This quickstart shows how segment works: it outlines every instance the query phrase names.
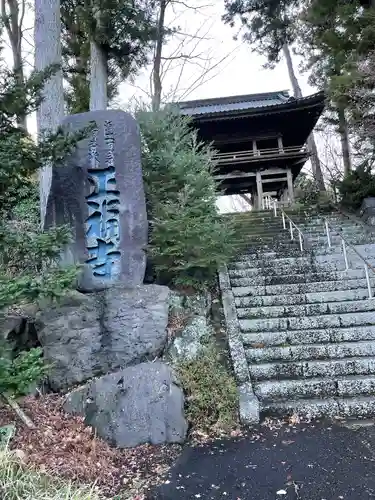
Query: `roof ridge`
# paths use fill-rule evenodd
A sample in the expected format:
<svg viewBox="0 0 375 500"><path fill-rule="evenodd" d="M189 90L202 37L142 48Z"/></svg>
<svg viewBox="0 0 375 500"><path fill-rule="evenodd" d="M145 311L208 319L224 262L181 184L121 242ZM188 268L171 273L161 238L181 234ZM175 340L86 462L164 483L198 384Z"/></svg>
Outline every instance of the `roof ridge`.
<svg viewBox="0 0 375 500"><path fill-rule="evenodd" d="M186 101L182 101L174 103L182 108L187 107L197 107L217 104L246 102L260 100L269 100L277 98L286 100L290 98L289 91L285 90L278 91L266 92L251 94L235 95L231 96L208 98Z"/></svg>

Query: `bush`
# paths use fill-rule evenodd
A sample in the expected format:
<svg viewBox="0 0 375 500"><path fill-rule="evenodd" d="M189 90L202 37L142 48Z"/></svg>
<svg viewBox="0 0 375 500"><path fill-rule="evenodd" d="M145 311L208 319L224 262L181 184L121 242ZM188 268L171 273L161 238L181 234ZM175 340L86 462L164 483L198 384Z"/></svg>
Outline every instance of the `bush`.
<svg viewBox="0 0 375 500"><path fill-rule="evenodd" d="M198 429L210 430L214 426L218 428L229 429L234 427L237 423L238 405L238 393L234 377L227 370L224 364L221 355L212 343L194 360L181 362L177 366L177 370L179 374L182 385L187 397L186 413L187 417L193 428Z"/></svg>
<svg viewBox="0 0 375 500"><path fill-rule="evenodd" d="M44 365L42 357L42 352L41 348L35 348L20 353L15 357L13 357L10 346L4 343L0 343L0 394L5 393L16 397L26 395L34 384L39 382L45 375L48 367Z"/></svg>
<svg viewBox="0 0 375 500"><path fill-rule="evenodd" d="M227 261L234 254L234 226L228 218L225 222L216 209L216 199L219 194L212 174L213 170L212 151L209 147L198 142L196 132L191 128L189 120L169 108L156 113L142 111L137 114L141 129L143 142L143 168L151 230L148 250L159 282L170 284L199 287L212 280L221 264Z"/></svg>
<svg viewBox="0 0 375 500"><path fill-rule="evenodd" d="M298 177L295 184L295 201L299 204L307 207L316 205L318 202L320 194L320 191L318 186L314 179L308 177L305 173L301 172Z"/></svg>
<svg viewBox="0 0 375 500"><path fill-rule="evenodd" d="M360 208L364 199L367 197L375 197L375 176L369 168L358 168L347 175L339 185L339 191L341 198L341 203L344 207L354 211Z"/></svg>
<svg viewBox="0 0 375 500"><path fill-rule="evenodd" d="M32 74L23 84L19 84L14 74L7 69L0 58L0 309L2 314L7 314L7 310L25 302L36 302L42 299L57 299L76 283L77 269L74 267L62 269L59 263L61 250L70 240L69 228L61 227L42 232L40 228L38 194L36 179L39 169L48 162L57 165L73 149L78 139L87 132L66 136L61 129L53 134L42 138L36 143L24 129L17 127L18 116L27 116L35 111L40 101L44 84L57 68L49 68L43 72ZM10 347L2 344L0 348L0 393L4 393L9 397L25 394L33 383L37 382L45 373L39 349L33 349L15 356L10 351Z"/></svg>
<svg viewBox="0 0 375 500"><path fill-rule="evenodd" d="M69 482L64 482L61 480L32 470L21 464L9 450L0 451L0 497L4 500L20 500L24 499L33 500L99 500L99 497L94 490L87 488L81 488L74 486Z"/></svg>

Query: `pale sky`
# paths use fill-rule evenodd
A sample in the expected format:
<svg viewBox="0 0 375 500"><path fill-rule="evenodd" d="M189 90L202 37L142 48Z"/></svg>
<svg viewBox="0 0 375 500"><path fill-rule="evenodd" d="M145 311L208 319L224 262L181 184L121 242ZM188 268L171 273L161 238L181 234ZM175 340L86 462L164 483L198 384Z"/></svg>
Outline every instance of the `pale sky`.
<svg viewBox="0 0 375 500"><path fill-rule="evenodd" d="M183 10L177 22L182 28L184 32L193 33L202 25L201 35L204 31L209 31L210 40L201 42L196 52L211 53L215 61L219 61L228 54L234 54L221 64L217 76L194 90L185 100L264 92L280 90L287 90L291 88L286 66L283 60L274 70L266 70L261 67L265 62L265 58L251 52L250 45L232 40L237 31L222 23L221 18L224 11L224 0L213 0L214 3L198 12ZM144 91L125 83L121 88L120 98L124 102L128 101L133 95L145 97ZM184 73L181 83L181 87L188 86L187 82L200 77L201 71L198 66L192 64ZM307 75L300 75L298 71L298 59L296 58L296 68L304 96L316 92L307 84ZM149 88L149 71L144 71L135 82L143 90ZM178 79L178 69L168 73L164 88L168 89ZM176 46L175 41L165 50L164 55L168 55ZM173 18L173 13L169 12L169 20ZM198 3L203 4L203 0L194 0ZM216 75L216 70L211 73Z"/></svg>
<svg viewBox="0 0 375 500"><path fill-rule="evenodd" d="M167 11L167 23L190 35L197 34L204 38L193 51L192 47L196 42L188 37L174 37L162 54L166 56L171 55L175 56L192 51L200 57L187 65L180 76L181 65L179 60L172 63L175 67L166 73L163 87L166 94L178 82L179 91L175 94L174 99L181 97L185 100L284 90L290 90L291 86L289 80L286 65L283 60L272 70L263 69L265 58L252 52L250 46L239 41L232 40L237 31L222 23L221 18L224 11L224 0L214 0L209 4L210 0L187 0L186 3L201 7L197 10L187 9L181 5ZM139 75L133 85L126 82L121 85L118 101L122 107L127 107L133 98L148 100L146 95L149 91L150 68L146 68ZM202 74L202 70L199 66L205 66L208 54L212 60L213 65L228 56L226 60L215 69L208 74L210 79L205 83L198 85L189 95L184 94L183 89L189 88L194 81L199 80ZM27 28L27 39L24 43L24 50L29 68L33 65L32 38L33 14L29 12L25 20L25 28ZM301 75L298 69L298 60L295 56L295 67L304 96L316 91L307 84L307 75ZM5 49L4 54L11 63L10 50ZM34 120L30 120L31 129L35 128ZM184 40L184 48L180 47L181 40Z"/></svg>

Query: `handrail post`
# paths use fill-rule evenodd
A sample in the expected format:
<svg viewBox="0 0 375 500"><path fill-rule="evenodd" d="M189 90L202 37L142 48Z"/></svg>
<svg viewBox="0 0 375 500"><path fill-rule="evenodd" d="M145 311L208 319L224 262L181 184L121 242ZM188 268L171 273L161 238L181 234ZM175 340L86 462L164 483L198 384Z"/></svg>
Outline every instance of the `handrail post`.
<svg viewBox="0 0 375 500"><path fill-rule="evenodd" d="M347 271L349 269L347 255L346 247L344 238L343 240L342 238L343 255L344 253L345 265L346 266L345 269Z"/></svg>
<svg viewBox="0 0 375 500"><path fill-rule="evenodd" d="M330 236L329 227L327 220L325 220L325 224L327 236L328 244L329 248L331 248L331 240Z"/></svg>
<svg viewBox="0 0 375 500"><path fill-rule="evenodd" d="M275 199L274 201L274 215L276 218L277 214L277 203Z"/></svg>
<svg viewBox="0 0 375 500"><path fill-rule="evenodd" d="M286 224L284 211L282 211L282 215L283 229L286 229Z"/></svg>
<svg viewBox="0 0 375 500"><path fill-rule="evenodd" d="M367 264L364 264L366 277L367 285L368 289L369 299L373 298L372 290L369 275L368 268Z"/></svg>
<svg viewBox="0 0 375 500"><path fill-rule="evenodd" d="M290 225L290 230L291 240L294 240L293 227L291 220L289 223Z"/></svg>
<svg viewBox="0 0 375 500"><path fill-rule="evenodd" d="M298 232L299 234L299 239L301 253L303 250L303 241L302 236L300 231Z"/></svg>

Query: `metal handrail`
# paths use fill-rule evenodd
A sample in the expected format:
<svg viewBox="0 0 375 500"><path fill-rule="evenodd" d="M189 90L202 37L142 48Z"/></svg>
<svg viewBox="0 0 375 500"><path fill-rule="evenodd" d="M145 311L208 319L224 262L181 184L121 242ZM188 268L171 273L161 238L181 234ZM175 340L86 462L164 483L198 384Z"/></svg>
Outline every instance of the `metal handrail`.
<svg viewBox="0 0 375 500"><path fill-rule="evenodd" d="M375 275L375 268L369 263L366 260L351 243L350 243L341 235L339 231L336 231L339 237L341 238L346 270L349 270L349 266L347 256L347 252L346 247L348 247L363 261L364 265L367 284L370 300L373 296L368 270L370 269ZM325 226L327 235L327 239L329 248L333 247L332 246L329 230L334 231L334 230L330 225L327 219L324 217Z"/></svg>
<svg viewBox="0 0 375 500"><path fill-rule="evenodd" d="M300 248L301 252L304 250L303 245L303 243L305 239L305 235L289 216L287 215L283 209L279 207L280 213L281 211L283 225L283 229L287 230L286 223L286 219L288 219L289 223L289 229L292 242L294 239L294 228L297 230L298 234ZM274 199L273 208L273 209L275 217L277 216L277 208L278 208L276 199L275 201Z"/></svg>
<svg viewBox="0 0 375 500"><path fill-rule="evenodd" d="M354 251L355 254L363 261L364 265L366 279L369 297L367 298L372 299L374 296L372 290L369 274L368 270L370 269L375 275L375 267L370 264L366 260L356 249L351 243L348 243L346 239L337 231L336 231L341 239L342 243L342 247L346 270L349 270L349 265L347 255L347 247ZM303 243L305 236L299 228L293 221L284 211L283 209L279 207L282 217L283 224L283 228L286 229L286 218L289 222L289 227L292 241L294 239L293 232L293 227L298 230L300 247L301 251L303 251ZM334 230L330 225L327 219L323 217L326 232L327 236L327 240L329 248L333 247L332 246L330 230L334 232ZM273 209L275 217L277 216L277 202L278 201L274 200Z"/></svg>

